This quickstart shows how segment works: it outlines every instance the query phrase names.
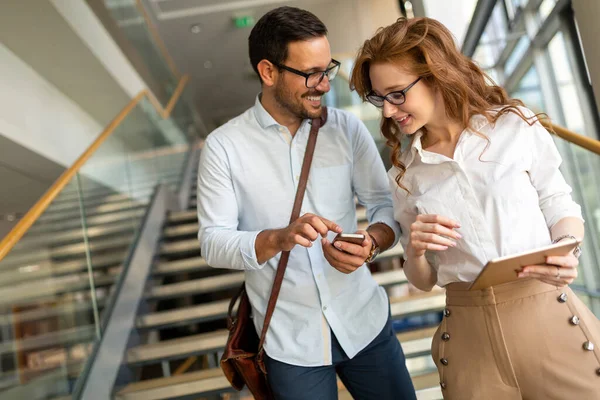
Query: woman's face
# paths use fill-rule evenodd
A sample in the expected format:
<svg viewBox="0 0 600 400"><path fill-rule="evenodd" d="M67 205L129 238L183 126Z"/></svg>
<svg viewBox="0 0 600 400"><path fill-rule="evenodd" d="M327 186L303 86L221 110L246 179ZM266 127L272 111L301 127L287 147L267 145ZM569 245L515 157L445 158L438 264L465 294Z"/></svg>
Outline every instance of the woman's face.
<svg viewBox="0 0 600 400"><path fill-rule="evenodd" d="M405 102L400 105L395 105L385 100L382 108L384 117L389 118L393 118L398 124L402 133L408 135L414 134L418 130L432 122L435 115L438 103L435 92L428 86L424 80L420 80L404 94ZM382 97L394 92L404 90L420 77L394 63L376 63L371 64L369 73L373 92L377 95ZM397 98L402 96L394 95L393 97Z"/></svg>

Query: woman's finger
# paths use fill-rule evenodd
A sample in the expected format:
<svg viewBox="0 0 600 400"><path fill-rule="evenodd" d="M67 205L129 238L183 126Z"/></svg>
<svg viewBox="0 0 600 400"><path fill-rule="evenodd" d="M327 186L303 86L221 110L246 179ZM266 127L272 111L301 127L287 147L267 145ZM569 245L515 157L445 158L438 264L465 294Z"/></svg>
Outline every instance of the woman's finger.
<svg viewBox="0 0 600 400"><path fill-rule="evenodd" d="M567 256L555 256L547 257L546 262L551 265L556 265L564 267L572 268L576 268L579 264L579 260L574 256L571 254Z"/></svg>
<svg viewBox="0 0 600 400"><path fill-rule="evenodd" d="M434 233L438 235L442 235L456 239L460 239L463 237L459 233L440 224L436 224L422 223L420 226L420 231L425 232Z"/></svg>
<svg viewBox="0 0 600 400"><path fill-rule="evenodd" d="M443 251L448 249L448 246L435 244L431 243L416 241L417 242L412 242L412 246L417 250L426 250L439 251Z"/></svg>
<svg viewBox="0 0 600 400"><path fill-rule="evenodd" d="M527 266L523 268L522 273L530 274L535 274L552 277L577 277L577 271L575 268L565 267L561 267L554 265L535 265L533 266Z"/></svg>
<svg viewBox="0 0 600 400"><path fill-rule="evenodd" d="M428 223L435 223L443 225L450 228L460 228L460 223L447 217L439 215L431 214L421 214L417 216L417 221Z"/></svg>
<svg viewBox="0 0 600 400"><path fill-rule="evenodd" d="M411 240L434 244L441 245L449 247L456 247L456 242L433 233L421 232L412 232L411 236Z"/></svg>

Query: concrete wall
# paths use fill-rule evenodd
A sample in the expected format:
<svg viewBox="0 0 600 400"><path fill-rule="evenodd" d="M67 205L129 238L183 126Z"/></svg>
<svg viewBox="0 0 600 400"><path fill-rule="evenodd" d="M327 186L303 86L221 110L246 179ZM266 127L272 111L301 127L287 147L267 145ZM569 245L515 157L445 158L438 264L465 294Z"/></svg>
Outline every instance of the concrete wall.
<svg viewBox="0 0 600 400"><path fill-rule="evenodd" d="M2 184L0 199L0 221L4 221L0 236L6 231L5 215L25 212L42 195L64 169L72 164L98 136L108 124L134 96L147 86L87 4L83 1L59 0L44 1L32 0L1 0L0 8L0 177ZM156 137L148 139L148 120L141 108L136 115L139 124L128 122L127 135L121 133L104 148L149 148ZM102 180L115 180L106 173L96 171L91 174ZM100 152L96 159L96 166L100 157Z"/></svg>

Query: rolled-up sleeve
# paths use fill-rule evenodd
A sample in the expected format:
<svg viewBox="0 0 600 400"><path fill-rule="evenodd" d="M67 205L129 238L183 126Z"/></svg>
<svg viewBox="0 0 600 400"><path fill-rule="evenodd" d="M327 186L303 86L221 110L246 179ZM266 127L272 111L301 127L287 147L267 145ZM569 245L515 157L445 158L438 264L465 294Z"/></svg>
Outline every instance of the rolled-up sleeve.
<svg viewBox="0 0 600 400"><path fill-rule="evenodd" d="M210 266L217 268L223 268L243 270L253 270L260 269L263 265L258 264L255 248L256 238L260 232L256 231L238 231L238 207L225 149L212 134L206 141L201 153L198 172L197 197L197 206L199 225L198 237L200 242L202 256Z"/></svg>
<svg viewBox="0 0 600 400"><path fill-rule="evenodd" d="M572 189L567 183L559 168L562 162L562 159L554 142L549 132L537 121L532 127L525 127L533 131L531 147L533 153L532 164L529 170L530 179L538 194L539 200L539 204L545 218L548 228L551 229L557 222L566 217L575 217L583 220L580 206L572 199L571 195Z"/></svg>
<svg viewBox="0 0 600 400"><path fill-rule="evenodd" d="M349 130L355 132L353 144L354 162L353 169L353 184L359 203L366 207L369 224L383 223L389 226L394 232L395 237L392 247L396 245L401 233L400 226L394 218L393 202L384 165L373 138L363 123L353 116L349 116L348 125Z"/></svg>

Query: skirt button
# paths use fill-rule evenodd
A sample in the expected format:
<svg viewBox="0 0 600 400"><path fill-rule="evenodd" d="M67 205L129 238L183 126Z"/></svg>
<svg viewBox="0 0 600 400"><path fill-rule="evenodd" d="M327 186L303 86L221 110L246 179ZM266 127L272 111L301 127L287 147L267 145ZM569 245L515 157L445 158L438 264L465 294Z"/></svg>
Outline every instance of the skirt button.
<svg viewBox="0 0 600 400"><path fill-rule="evenodd" d="M568 297L566 293L561 293L558 297L557 299L559 301L557 302L564 303L567 301L567 297Z"/></svg>
<svg viewBox="0 0 600 400"><path fill-rule="evenodd" d="M594 349L594 344L592 342L588 341L586 341L583 345L584 350L591 351L595 350Z"/></svg>

